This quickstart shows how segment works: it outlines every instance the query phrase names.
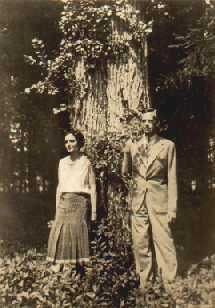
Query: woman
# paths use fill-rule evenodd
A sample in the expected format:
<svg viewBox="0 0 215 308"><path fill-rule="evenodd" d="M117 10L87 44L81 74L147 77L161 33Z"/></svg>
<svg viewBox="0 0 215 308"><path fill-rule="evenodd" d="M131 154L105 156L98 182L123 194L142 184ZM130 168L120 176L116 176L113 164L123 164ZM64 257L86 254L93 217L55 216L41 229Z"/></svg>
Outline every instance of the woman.
<svg viewBox="0 0 215 308"><path fill-rule="evenodd" d="M94 222L96 218L96 187L95 176L90 161L85 155L81 154L80 150L84 145L84 136L79 131L71 129L65 136L65 146L69 155L60 160L58 172L58 184L56 196L56 217L52 225L48 245L48 260L56 263L56 265L52 267L54 271L59 271L62 267L67 268L66 264L81 265L89 260L89 247L88 234L87 217L89 205L91 204L91 218Z"/></svg>

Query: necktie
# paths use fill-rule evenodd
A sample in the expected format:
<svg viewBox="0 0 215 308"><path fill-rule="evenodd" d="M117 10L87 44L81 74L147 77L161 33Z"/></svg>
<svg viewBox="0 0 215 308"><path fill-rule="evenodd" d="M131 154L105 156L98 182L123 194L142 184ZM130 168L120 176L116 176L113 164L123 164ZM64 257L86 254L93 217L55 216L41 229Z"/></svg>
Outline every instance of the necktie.
<svg viewBox="0 0 215 308"><path fill-rule="evenodd" d="M144 143L145 153L145 157L146 165L148 165L148 157L149 143L149 139L147 135L144 135Z"/></svg>
<svg viewBox="0 0 215 308"><path fill-rule="evenodd" d="M149 143L149 139L147 135L144 135L144 145L146 152L148 151Z"/></svg>

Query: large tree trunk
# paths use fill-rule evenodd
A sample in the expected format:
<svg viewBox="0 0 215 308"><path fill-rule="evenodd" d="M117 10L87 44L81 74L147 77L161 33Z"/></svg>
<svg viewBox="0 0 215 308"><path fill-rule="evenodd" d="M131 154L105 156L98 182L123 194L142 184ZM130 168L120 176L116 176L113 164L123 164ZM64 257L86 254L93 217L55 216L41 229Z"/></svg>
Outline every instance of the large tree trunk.
<svg viewBox="0 0 215 308"><path fill-rule="evenodd" d="M97 68L93 74L89 75L85 69L84 60L78 61L76 69L76 76L87 89L87 94L84 94L84 89L81 90L79 94L80 97L75 104L76 108L76 115L71 114L71 125L78 127L86 131L90 135L105 135L109 132L118 132L123 130L123 125L120 120L123 116L126 108L136 110L140 107L140 100L143 108L150 106L148 83L147 53L147 38L141 43L141 48L136 48L130 45L128 49L128 54L124 55L118 55L114 61L108 60L108 62L102 63ZM112 27L112 38L116 41L129 35L122 24L113 20Z"/></svg>
<svg viewBox="0 0 215 308"><path fill-rule="evenodd" d="M128 45L127 53L119 54L113 59L106 60L104 59L97 65L93 74L88 74L83 58L76 64L76 78L80 87L76 100L71 106L70 122L71 126L80 128L84 132L87 137L88 141L92 140L91 137L97 136L104 137L108 136L112 133L116 135L122 134L127 136L127 126L123 120L125 115L131 110L137 111L150 106L147 62L148 58L147 49L147 38L145 37L140 46L136 47L131 44ZM117 179L109 176L112 171L110 166L105 165L100 173L99 177L99 196L102 215L107 212L107 207L110 211L111 205L111 198L117 194ZM116 42L121 40L121 38L130 36L123 25L119 21L113 20L112 25L112 41ZM111 158L111 154L108 150L108 154L104 153L103 160L107 159L109 163ZM127 208L124 206L125 215L127 215ZM120 164L120 159L118 156L118 164ZM122 184L118 178L118 183Z"/></svg>

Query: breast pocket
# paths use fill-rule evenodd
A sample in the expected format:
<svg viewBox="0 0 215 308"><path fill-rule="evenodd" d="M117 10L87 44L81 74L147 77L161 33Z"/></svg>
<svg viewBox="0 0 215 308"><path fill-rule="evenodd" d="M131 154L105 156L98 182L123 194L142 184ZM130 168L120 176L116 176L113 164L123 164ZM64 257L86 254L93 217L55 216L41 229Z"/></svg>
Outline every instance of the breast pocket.
<svg viewBox="0 0 215 308"><path fill-rule="evenodd" d="M163 152L159 153L156 159L157 161L163 168L167 168L168 161L168 157L166 151L161 151Z"/></svg>

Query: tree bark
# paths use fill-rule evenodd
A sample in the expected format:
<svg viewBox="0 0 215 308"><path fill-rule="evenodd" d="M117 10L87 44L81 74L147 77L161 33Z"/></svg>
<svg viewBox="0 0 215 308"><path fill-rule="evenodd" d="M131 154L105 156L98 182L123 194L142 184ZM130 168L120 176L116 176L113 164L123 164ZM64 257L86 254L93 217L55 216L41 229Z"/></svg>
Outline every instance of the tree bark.
<svg viewBox="0 0 215 308"><path fill-rule="evenodd" d="M108 59L107 63L102 63L95 71L94 75L88 75L83 59L77 63L76 72L77 79L87 86L87 95L80 97L77 102L76 115L73 112L70 117L71 125L79 128L89 135L105 135L109 132L118 132L123 130L123 125L120 120L125 114L125 108L124 103L126 100L128 109L137 110L140 108L140 103L142 109L150 106L148 78L148 53L147 38L141 43L142 47L138 49L134 47L130 44L128 48L128 55L124 56L120 55L113 61ZM112 27L112 36L114 40L118 40L129 35L122 24L120 22L113 20ZM136 6L136 1L132 1L132 5Z"/></svg>

